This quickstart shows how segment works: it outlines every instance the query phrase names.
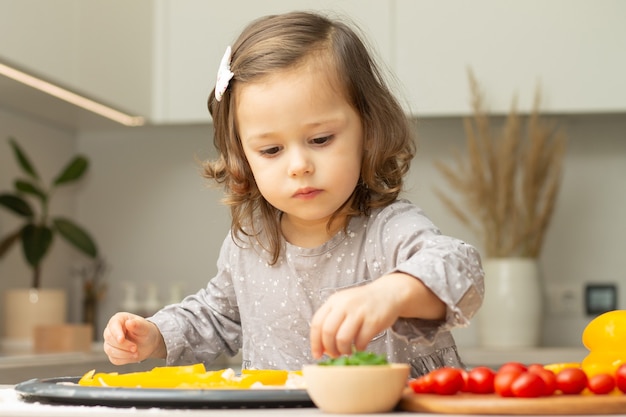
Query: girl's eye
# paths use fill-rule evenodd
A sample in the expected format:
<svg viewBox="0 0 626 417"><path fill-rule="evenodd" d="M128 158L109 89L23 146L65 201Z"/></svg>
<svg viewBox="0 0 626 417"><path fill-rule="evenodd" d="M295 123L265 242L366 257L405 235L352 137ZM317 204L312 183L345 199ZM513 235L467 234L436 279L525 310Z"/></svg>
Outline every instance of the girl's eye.
<svg viewBox="0 0 626 417"><path fill-rule="evenodd" d="M280 151L280 148L277 146L273 147L267 148L266 149L262 149L260 152L261 155L272 156L276 154Z"/></svg>
<svg viewBox="0 0 626 417"><path fill-rule="evenodd" d="M323 136L325 137L320 137L312 139L311 142L315 145L323 145L327 143L332 140L333 137L331 136Z"/></svg>

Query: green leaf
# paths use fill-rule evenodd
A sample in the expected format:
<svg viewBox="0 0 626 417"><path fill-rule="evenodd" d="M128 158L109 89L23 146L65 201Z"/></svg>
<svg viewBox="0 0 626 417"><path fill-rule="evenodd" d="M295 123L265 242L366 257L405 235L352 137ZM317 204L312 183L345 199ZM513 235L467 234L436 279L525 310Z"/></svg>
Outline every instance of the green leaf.
<svg viewBox="0 0 626 417"><path fill-rule="evenodd" d="M39 198L44 203L48 198L45 192L35 184L27 181L21 180L15 180L15 188L19 191L24 193L33 195Z"/></svg>
<svg viewBox="0 0 626 417"><path fill-rule="evenodd" d="M86 231L74 223L69 220L61 218L55 218L53 221L54 226L59 233L70 243L87 255L93 258L97 257L97 248L94 241Z"/></svg>
<svg viewBox="0 0 626 417"><path fill-rule="evenodd" d="M22 232L21 228L16 231L12 233L7 236L1 241L0 242L0 257L1 259L4 255L13 244L20 238Z"/></svg>
<svg viewBox="0 0 626 417"><path fill-rule="evenodd" d="M53 237L53 232L49 227L36 225L32 224L28 224L22 228L21 233L24 254L28 263L34 268L38 266L49 250Z"/></svg>
<svg viewBox="0 0 626 417"><path fill-rule="evenodd" d="M33 217L34 213L29 203L25 200L19 196L12 194L5 193L0 195L0 204L15 213L23 217Z"/></svg>
<svg viewBox="0 0 626 417"><path fill-rule="evenodd" d="M15 157L23 171L33 178L35 179L39 179L39 177L28 157L15 140L14 138L9 138L9 142L13 150Z"/></svg>
<svg viewBox="0 0 626 417"><path fill-rule="evenodd" d="M88 161L85 157L81 156L77 156L69 163L54 181L54 185L58 185L74 181L80 179L88 168Z"/></svg>
<svg viewBox="0 0 626 417"><path fill-rule="evenodd" d="M372 365L387 365L388 361L384 355L380 355L372 352L362 351L355 351L350 355L345 355L335 358L331 358L318 362L319 365L330 366L349 366Z"/></svg>

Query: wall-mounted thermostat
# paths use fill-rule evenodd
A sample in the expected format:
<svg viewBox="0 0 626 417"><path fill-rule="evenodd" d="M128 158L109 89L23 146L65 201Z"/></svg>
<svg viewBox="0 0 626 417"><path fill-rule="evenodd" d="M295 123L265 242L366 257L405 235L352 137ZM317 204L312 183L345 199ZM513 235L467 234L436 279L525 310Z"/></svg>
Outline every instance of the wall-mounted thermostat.
<svg viewBox="0 0 626 417"><path fill-rule="evenodd" d="M587 284L585 288L585 303L587 315L596 315L617 309L617 289L615 284Z"/></svg>

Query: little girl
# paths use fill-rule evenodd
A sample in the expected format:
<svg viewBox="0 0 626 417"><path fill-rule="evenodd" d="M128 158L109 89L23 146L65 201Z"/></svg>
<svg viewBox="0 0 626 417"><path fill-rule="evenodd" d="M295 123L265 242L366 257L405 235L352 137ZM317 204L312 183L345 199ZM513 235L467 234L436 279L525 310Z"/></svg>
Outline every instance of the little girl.
<svg viewBox="0 0 626 417"><path fill-rule="evenodd" d="M262 18L250 24L224 56L208 106L214 122L214 142L220 158L205 163L204 175L225 186L225 203L231 207L232 228L223 243L217 263L218 271L207 287L146 319L125 312L112 316L104 332L104 350L113 364L124 364L152 357L165 358L168 365L210 362L223 353L233 355L241 349L244 368L295 370L326 355L333 357L361 349L383 354L391 361L411 363L413 377L443 366L463 366L449 329L466 325L483 302L483 274L477 250L461 241L442 235L419 208L398 197L415 150L408 121L357 34L345 24L313 13L296 12Z"/></svg>

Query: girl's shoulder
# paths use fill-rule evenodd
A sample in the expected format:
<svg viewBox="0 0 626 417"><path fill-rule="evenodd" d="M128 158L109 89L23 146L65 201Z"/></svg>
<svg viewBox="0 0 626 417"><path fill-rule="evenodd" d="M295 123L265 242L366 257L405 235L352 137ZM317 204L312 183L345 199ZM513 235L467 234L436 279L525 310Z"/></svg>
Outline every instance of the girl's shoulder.
<svg viewBox="0 0 626 417"><path fill-rule="evenodd" d="M411 223L418 222L423 225L430 226L434 226L432 222L421 208L406 199L398 199L387 206L373 210L369 217L370 224L388 223L390 222Z"/></svg>

